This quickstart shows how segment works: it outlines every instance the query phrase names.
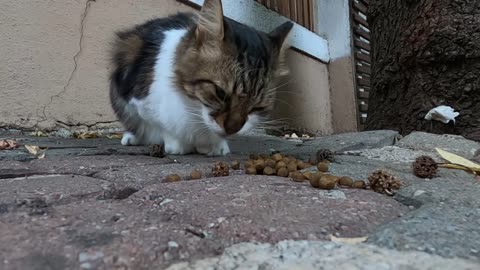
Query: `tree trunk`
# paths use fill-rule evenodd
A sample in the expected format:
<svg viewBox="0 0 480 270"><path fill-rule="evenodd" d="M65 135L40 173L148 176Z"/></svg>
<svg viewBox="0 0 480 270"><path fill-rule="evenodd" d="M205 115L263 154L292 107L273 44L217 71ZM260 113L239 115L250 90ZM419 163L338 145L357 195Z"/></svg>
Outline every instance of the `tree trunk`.
<svg viewBox="0 0 480 270"><path fill-rule="evenodd" d="M480 0L370 0L368 21L371 28L372 44L372 74L368 116L366 129L390 129L397 130L404 135L416 130L442 134L459 134L471 139L480 140ZM429 110L440 105L450 106L460 113L455 123L444 124L437 121L430 121L423 119Z"/></svg>

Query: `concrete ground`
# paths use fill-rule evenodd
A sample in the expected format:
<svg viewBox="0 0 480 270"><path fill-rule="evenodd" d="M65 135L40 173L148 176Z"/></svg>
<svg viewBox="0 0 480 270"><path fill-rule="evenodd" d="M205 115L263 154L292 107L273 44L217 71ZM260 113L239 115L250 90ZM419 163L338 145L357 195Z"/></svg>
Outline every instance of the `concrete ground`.
<svg viewBox="0 0 480 270"><path fill-rule="evenodd" d="M435 179L419 179L412 174L411 163L418 155L427 154L440 161L433 148L438 147L473 160L479 160L480 144L459 137L414 133L404 138L392 131L378 131L343 134L302 141L259 135L231 139L232 156L220 158L210 158L199 156L183 156L151 157L149 147L124 147L115 139L72 139L32 136L4 131L0 133L0 139L16 139L20 146L15 150L0 150L0 269L272 269L480 269L480 181L466 172L441 169ZM250 153L266 153L277 151L307 159L320 148L327 148L337 152L336 159L331 165L331 174L365 180L375 169L389 169L404 182L404 186L392 197L366 190L341 188L330 191L314 189L307 182L298 183L285 178L266 176L247 176L241 171L232 171L230 176L217 178L211 177L211 168L216 161L245 160ZM187 180L193 169L201 170L206 178L169 183L164 180L167 175L175 173ZM34 145L48 149L44 159L37 159L25 150L24 145ZM363 243L350 243L362 237L368 239ZM332 235L345 240L332 242Z"/></svg>

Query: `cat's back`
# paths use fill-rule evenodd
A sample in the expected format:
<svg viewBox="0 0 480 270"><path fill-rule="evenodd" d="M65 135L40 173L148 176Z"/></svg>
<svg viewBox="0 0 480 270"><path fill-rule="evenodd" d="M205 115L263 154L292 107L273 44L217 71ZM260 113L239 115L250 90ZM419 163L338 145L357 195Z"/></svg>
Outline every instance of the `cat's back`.
<svg viewBox="0 0 480 270"><path fill-rule="evenodd" d="M126 30L117 32L112 48L112 61L113 67L112 80L117 86L118 94L128 100L131 96L142 97L147 94L147 90L153 79L146 75L151 74L162 45L165 40L165 33L174 30L187 30L192 28L195 24L196 18L194 14L190 13L180 13L167 17L154 19Z"/></svg>

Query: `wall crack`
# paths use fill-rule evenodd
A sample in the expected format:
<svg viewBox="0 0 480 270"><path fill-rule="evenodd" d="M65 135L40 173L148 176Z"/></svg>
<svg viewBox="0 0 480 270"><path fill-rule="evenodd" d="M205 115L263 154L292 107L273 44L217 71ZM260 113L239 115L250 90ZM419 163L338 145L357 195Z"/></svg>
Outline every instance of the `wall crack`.
<svg viewBox="0 0 480 270"><path fill-rule="evenodd" d="M84 10L81 16L80 25L80 37L78 45L78 50L73 57L73 65L74 63L73 69L65 85L61 91L55 95L51 96L50 101L44 106L42 111L43 119L38 122L35 126L36 126L40 123L48 120L46 113L46 111L51 104L53 103L54 99L59 97L65 93L68 89L74 77L74 76L78 69L78 58L81 54L83 50L83 44L84 36L86 25L86 19L90 10L92 3L98 0L86 0Z"/></svg>

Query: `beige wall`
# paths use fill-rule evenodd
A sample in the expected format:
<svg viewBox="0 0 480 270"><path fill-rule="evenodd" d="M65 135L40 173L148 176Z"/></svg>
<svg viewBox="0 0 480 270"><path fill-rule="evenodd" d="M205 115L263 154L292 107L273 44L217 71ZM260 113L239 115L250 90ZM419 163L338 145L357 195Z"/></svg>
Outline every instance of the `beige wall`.
<svg viewBox="0 0 480 270"><path fill-rule="evenodd" d="M0 95L2 101L0 107L0 126L12 126L22 128L56 129L64 124L75 125L95 126L102 123L116 125L108 100L108 48L114 31L156 16L160 16L190 9L174 0L120 0L98 1L78 0L74 1L52 0L4 0L0 12L0 60L2 64L0 68ZM295 52L290 52L289 57L292 68L292 82L281 90L277 116L288 119L292 125L326 134L333 133L332 113L327 66L319 62ZM81 25L82 14L86 15Z"/></svg>

